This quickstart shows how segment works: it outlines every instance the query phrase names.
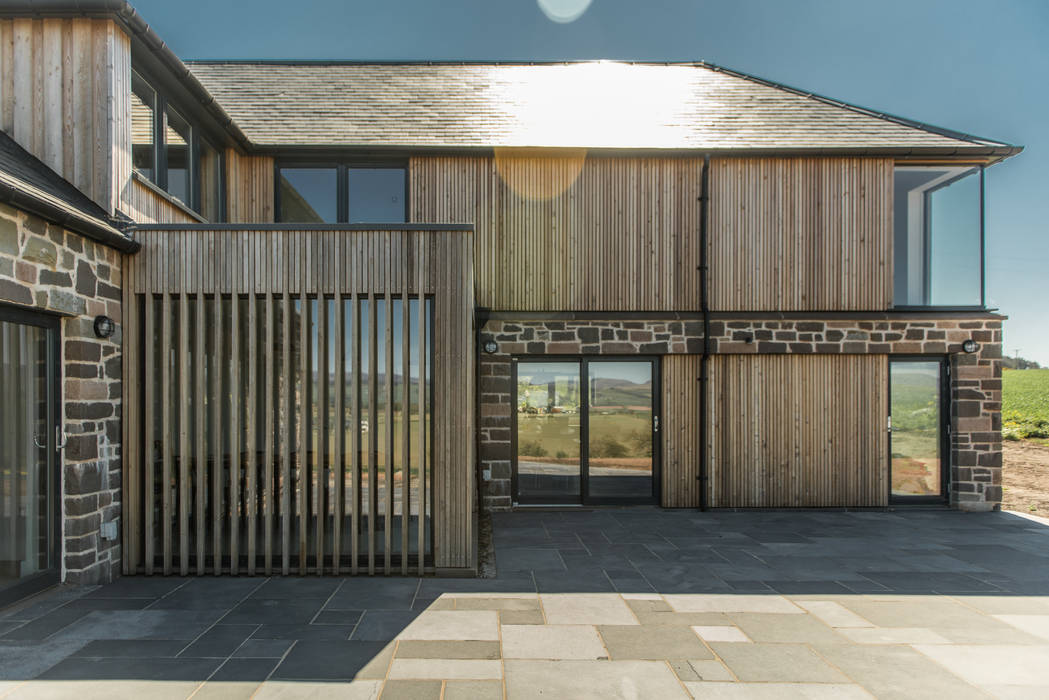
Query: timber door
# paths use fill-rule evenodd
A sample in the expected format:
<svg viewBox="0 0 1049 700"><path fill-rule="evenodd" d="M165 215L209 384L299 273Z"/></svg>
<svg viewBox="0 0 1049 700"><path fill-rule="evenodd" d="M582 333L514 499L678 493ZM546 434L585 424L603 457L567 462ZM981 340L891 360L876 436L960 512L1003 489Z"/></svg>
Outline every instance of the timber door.
<svg viewBox="0 0 1049 700"><path fill-rule="evenodd" d="M58 318L0 307L0 606L58 582L59 575L57 547L58 523L59 415L57 397L58 375Z"/></svg>
<svg viewBox="0 0 1049 700"><path fill-rule="evenodd" d="M659 416L654 398L658 395L656 359L531 359L515 360L514 501L524 504L606 504L655 503L658 484L658 446Z"/></svg>

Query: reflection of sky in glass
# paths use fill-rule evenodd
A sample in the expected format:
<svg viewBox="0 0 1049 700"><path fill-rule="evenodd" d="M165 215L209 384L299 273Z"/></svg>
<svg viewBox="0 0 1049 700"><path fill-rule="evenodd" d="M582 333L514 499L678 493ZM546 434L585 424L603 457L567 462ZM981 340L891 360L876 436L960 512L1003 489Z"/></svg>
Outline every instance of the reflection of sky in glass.
<svg viewBox="0 0 1049 700"><path fill-rule="evenodd" d="M981 267L980 252L980 199L978 170L971 174L932 193L929 197L931 230L930 240L931 268L931 304L936 305L979 305Z"/></svg>

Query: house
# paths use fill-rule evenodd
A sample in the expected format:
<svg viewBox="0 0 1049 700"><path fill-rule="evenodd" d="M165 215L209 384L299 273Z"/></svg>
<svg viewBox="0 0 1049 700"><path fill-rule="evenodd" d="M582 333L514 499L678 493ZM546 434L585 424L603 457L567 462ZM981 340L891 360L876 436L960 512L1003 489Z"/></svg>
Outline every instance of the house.
<svg viewBox="0 0 1049 700"><path fill-rule="evenodd" d="M994 510L1001 500L1000 399L1001 317L985 305L984 173L1021 149L850 105L707 64L547 63L181 62L124 0L80 0L75 3L0 2L0 352L3 356L0 596L51 580L97 583L121 574L469 574L476 569L477 511L544 505L653 504L668 508L882 508L935 503L970 510Z"/></svg>

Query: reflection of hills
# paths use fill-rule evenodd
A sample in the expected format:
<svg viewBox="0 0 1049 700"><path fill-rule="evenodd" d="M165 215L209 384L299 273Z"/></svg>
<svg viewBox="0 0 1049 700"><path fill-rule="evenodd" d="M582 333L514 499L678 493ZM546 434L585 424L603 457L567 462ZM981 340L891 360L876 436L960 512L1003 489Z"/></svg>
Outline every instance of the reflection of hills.
<svg viewBox="0 0 1049 700"><path fill-rule="evenodd" d="M653 389L651 380L641 383L636 383L629 380L616 378L592 378L590 384L591 393L597 404L602 405L645 405L652 402Z"/></svg>
<svg viewBox="0 0 1049 700"><path fill-rule="evenodd" d="M394 399L400 398L404 389L403 377L396 373L393 377ZM370 374L362 373L359 378L360 389L362 396L367 396L368 392ZM386 373L376 373L376 385L377 393L382 394L385 392ZM419 382L419 377L410 377L408 384L409 390L417 394ZM329 377L329 391L333 392L338 380L332 368ZM348 388L351 383L351 375L346 373L344 386ZM319 374L315 368L312 373L314 383L318 379Z"/></svg>

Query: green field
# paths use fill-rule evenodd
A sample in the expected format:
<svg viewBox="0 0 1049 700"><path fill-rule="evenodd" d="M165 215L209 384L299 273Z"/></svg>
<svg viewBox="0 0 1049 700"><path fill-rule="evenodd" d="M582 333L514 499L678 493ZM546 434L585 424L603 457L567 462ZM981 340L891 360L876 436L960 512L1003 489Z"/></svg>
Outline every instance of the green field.
<svg viewBox="0 0 1049 700"><path fill-rule="evenodd" d="M1049 369L1008 370L1003 370L1003 437L1010 440L1031 439L1049 439Z"/></svg>

